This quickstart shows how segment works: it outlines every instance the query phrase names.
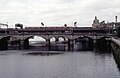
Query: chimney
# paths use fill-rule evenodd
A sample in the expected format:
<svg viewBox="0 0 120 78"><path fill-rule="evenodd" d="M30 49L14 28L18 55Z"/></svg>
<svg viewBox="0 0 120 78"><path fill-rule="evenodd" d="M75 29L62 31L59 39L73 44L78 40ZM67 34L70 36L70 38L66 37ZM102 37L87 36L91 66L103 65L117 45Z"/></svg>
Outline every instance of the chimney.
<svg viewBox="0 0 120 78"><path fill-rule="evenodd" d="M115 16L115 21L117 24L117 16Z"/></svg>

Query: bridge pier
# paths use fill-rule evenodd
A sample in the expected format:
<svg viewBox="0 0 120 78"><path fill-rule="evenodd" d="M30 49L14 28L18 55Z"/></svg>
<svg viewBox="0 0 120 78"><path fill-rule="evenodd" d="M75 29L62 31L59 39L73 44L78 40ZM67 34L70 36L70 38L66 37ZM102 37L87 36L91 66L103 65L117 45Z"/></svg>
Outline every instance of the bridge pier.
<svg viewBox="0 0 120 78"><path fill-rule="evenodd" d="M29 49L29 40L27 39L25 40L19 40L19 49L23 50L24 49Z"/></svg>
<svg viewBox="0 0 120 78"><path fill-rule="evenodd" d="M55 38L55 42L58 42L60 40L57 38Z"/></svg>
<svg viewBox="0 0 120 78"><path fill-rule="evenodd" d="M96 49L96 47L97 43L96 45L97 41L96 39L93 39L93 50L95 53Z"/></svg>
<svg viewBox="0 0 120 78"><path fill-rule="evenodd" d="M68 51L74 51L74 40L72 39L68 39Z"/></svg>
<svg viewBox="0 0 120 78"><path fill-rule="evenodd" d="M88 44L89 49L87 50L93 50L94 48L94 40L93 39L89 39Z"/></svg>
<svg viewBox="0 0 120 78"><path fill-rule="evenodd" d="M24 49L24 40L20 40L20 44L19 49Z"/></svg>
<svg viewBox="0 0 120 78"><path fill-rule="evenodd" d="M59 45L58 46L59 38L55 38L55 51L56 51L60 50L58 49Z"/></svg>
<svg viewBox="0 0 120 78"><path fill-rule="evenodd" d="M29 41L30 40L26 39L24 41L24 49L29 49Z"/></svg>
<svg viewBox="0 0 120 78"><path fill-rule="evenodd" d="M68 48L68 41L65 41L65 51L69 51Z"/></svg>
<svg viewBox="0 0 120 78"><path fill-rule="evenodd" d="M20 39L16 40L13 40L9 42L9 48L10 50L15 49L15 50L18 49L20 50L21 48L20 43Z"/></svg>
<svg viewBox="0 0 120 78"><path fill-rule="evenodd" d="M51 46L50 39L46 39L46 45L47 49L46 50L50 51L51 50Z"/></svg>

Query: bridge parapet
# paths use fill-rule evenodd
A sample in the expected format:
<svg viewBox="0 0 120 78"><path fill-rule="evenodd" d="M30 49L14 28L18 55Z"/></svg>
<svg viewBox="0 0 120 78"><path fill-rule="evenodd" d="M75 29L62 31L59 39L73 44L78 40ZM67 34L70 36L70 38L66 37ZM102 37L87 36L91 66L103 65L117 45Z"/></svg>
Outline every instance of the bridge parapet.
<svg viewBox="0 0 120 78"><path fill-rule="evenodd" d="M48 39L52 38L50 37L55 37L57 38L62 37L70 39L74 39L82 36L86 36L91 38L93 39L97 39L99 37L105 36L107 35L106 31L108 30L106 29L94 29L91 27L27 27L23 29L4 29L0 30L0 36L10 36L14 37L14 39L11 40L14 40L15 38L16 36L16 39L25 39L30 37L28 36L40 36L47 40Z"/></svg>
<svg viewBox="0 0 120 78"><path fill-rule="evenodd" d="M7 36L11 36L11 40L13 40L18 39L23 40L27 38L31 38L33 36L39 36L44 38L45 39L49 39L53 37L59 38L60 37L68 38L69 39L73 39L84 36L85 38L85 36L88 37L92 38L93 39L99 39L101 37L107 36L107 34L103 33L20 33L22 34L17 33L11 34L12 33L8 34L0 34L1 36L1 38Z"/></svg>

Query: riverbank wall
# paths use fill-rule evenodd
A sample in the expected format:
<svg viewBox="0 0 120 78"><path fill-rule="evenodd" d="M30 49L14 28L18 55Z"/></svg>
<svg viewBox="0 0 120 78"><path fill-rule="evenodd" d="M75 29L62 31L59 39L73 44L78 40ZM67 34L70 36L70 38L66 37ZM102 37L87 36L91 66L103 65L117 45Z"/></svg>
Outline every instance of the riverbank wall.
<svg viewBox="0 0 120 78"><path fill-rule="evenodd" d="M120 40L118 39L112 38L111 41L111 52L112 52L116 62L117 63L119 68L120 68Z"/></svg>

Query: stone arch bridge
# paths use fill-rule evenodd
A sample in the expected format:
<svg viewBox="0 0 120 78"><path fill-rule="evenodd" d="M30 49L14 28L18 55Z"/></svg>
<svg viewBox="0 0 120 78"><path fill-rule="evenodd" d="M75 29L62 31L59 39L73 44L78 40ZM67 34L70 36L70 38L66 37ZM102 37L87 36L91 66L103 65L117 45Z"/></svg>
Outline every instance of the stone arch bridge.
<svg viewBox="0 0 120 78"><path fill-rule="evenodd" d="M44 38L46 41L46 45L48 48L49 51L50 49L50 39L54 37L57 42L58 40L61 36L64 40L64 41L68 42L69 46L69 50L73 50L74 44L76 39L81 38L85 38L92 39L94 42L95 43L97 39L99 39L103 37L107 37L105 38L109 37L105 34L104 35L102 34L73 34L69 33L65 34L61 34L57 33L53 34L32 34L28 33L30 34L21 34L11 35L13 34L10 35L0 36L0 44L2 45L1 47L0 45L1 49L5 50L3 49L8 49L8 44L9 42L13 43L11 42L16 43L17 42L21 49L28 49L29 47L29 40L30 38L34 38L34 36L38 36Z"/></svg>
<svg viewBox="0 0 120 78"><path fill-rule="evenodd" d="M46 41L46 45L48 48L49 51L50 49L50 40L53 36L56 40L56 41L61 37L67 42L69 47L68 46L68 50L74 50L74 44L77 39L81 38L85 38L92 39L95 44L96 40L101 38L102 37L109 37L108 32L107 34L107 29L101 29L85 28L78 28L80 27L74 28L75 27L71 28L67 28L66 30L66 28L56 27L58 28L54 27L46 27L48 28L42 27L44 28L29 29L31 28L19 29L14 29L0 30L0 45L3 45L4 43L4 46L0 46L0 48L1 50L8 49L8 45L9 43L13 44L17 43L17 44L21 49L25 49L29 48L29 40L30 38L34 38L34 36L39 36L45 39Z"/></svg>

